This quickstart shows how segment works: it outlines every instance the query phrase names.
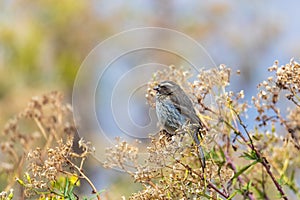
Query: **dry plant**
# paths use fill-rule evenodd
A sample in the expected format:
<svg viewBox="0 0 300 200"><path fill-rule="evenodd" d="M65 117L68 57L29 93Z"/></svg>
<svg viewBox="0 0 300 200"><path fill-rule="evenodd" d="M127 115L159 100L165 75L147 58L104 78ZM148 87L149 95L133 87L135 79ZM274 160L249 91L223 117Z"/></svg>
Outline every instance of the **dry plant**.
<svg viewBox="0 0 300 200"><path fill-rule="evenodd" d="M237 199L300 199L300 193L297 173L300 163L299 151L300 111L300 65L292 59L288 64L280 67L277 61L269 69L271 76L258 85L258 92L250 103L244 100L244 91L233 92L228 90L232 73L225 65L209 70L201 70L194 82L189 83L190 73L172 66L166 70L155 73L147 91L146 99L151 106L155 105L153 87L163 80L171 80L177 82L190 96L194 103L199 116L205 126L201 143L204 149L207 162L205 170L202 170L197 148L189 134L178 134L174 136L166 135L163 130L156 136L151 136L151 142L147 148L147 154L146 158L140 156L140 151L136 143L130 144L118 138L116 145L108 149L106 153L107 158L103 164L106 168L118 168L129 174L134 181L142 185L143 189L130 195L129 199ZM23 198L58 199L79 199L73 190L80 185L80 179L85 180L90 186L95 198L100 199L99 193L84 171L84 164L87 158L93 154L94 150L90 143L82 139L74 143L76 128L73 123L72 110L68 104L64 104L62 95L56 91L43 96L32 98L26 109L8 122L1 136L1 178L5 177L7 187L0 194L0 200L12 200L14 193L19 192ZM257 117L253 120L248 117L247 113L251 109L256 109ZM20 191L9 190L16 187L16 181L21 187ZM287 102L283 107L279 104L285 100ZM73 149L78 145L80 153Z"/></svg>
<svg viewBox="0 0 300 200"><path fill-rule="evenodd" d="M63 198L74 199L79 199L73 190L80 185L80 179L86 180L91 187L98 200L100 197L95 187L88 177L84 174L83 166L86 159L94 150L90 143L86 142L82 139L76 145L74 141L74 137L77 132L73 122L72 111L71 106L63 103L63 95L57 92L53 92L39 97L33 97L23 112L21 112L7 123L1 137L1 149L4 156L1 163L1 173L7 175L7 186L4 191L14 188L16 181L21 185L20 194L16 194L22 198L59 199ZM80 153L75 152L74 146L79 146Z"/></svg>
<svg viewBox="0 0 300 200"><path fill-rule="evenodd" d="M130 144L118 138L116 146L107 149L107 158L103 166L110 168L118 168L131 175L132 179L142 185L143 189L131 195L128 199L230 199L234 198L249 199L277 199L300 198L300 192L296 174L300 164L299 150L300 104L300 65L292 60L289 64L280 67L277 61L269 70L277 72L258 85L258 94L252 98L252 104L244 100L244 91L235 92L226 90L230 84L231 70L224 65L217 68L206 70L201 70L193 84L187 81L190 76L189 72L170 66L169 70L159 71L153 75L153 79L149 84L146 97L151 106L155 106L154 93L152 88L162 81L169 80L177 82L190 96L194 101L199 116L206 126L202 144L206 153L207 165L203 173L197 152L197 148L189 134L180 134L170 137L162 131L156 136L151 136L151 143L148 147L148 155L146 159L139 158L139 150L136 144ZM279 102L282 96L287 98L290 104L285 106L286 115L281 114ZM249 109L255 109L259 115L251 121L247 114Z"/></svg>

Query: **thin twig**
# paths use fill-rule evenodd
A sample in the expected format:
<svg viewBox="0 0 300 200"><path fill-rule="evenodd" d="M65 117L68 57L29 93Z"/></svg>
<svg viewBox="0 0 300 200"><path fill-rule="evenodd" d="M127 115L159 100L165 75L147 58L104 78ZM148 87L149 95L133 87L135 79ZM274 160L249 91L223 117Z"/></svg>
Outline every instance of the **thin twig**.
<svg viewBox="0 0 300 200"><path fill-rule="evenodd" d="M266 171L271 178L274 184L281 195L283 199L288 200L287 196L286 195L281 186L276 179L270 169L271 168L266 158L262 156L260 152L256 149L254 145L251 137L249 131L248 131L246 126L242 121L240 115L234 110L233 110L235 113L238 119L240 124L247 135L249 140L249 141L244 137L240 131L231 126L236 133L238 133L238 134L251 149L253 151L254 151L261 164L263 165Z"/></svg>
<svg viewBox="0 0 300 200"><path fill-rule="evenodd" d="M228 166L232 169L235 174L236 174L237 170L236 171L236 167L233 162L229 155L229 148L230 142L229 138L228 138L226 151L224 152L225 156L225 157L227 161ZM242 186L245 185L245 182L240 175L239 177L238 175L237 179L241 186L242 184ZM248 198L251 200L255 200L255 198L252 193L247 193Z"/></svg>
<svg viewBox="0 0 300 200"><path fill-rule="evenodd" d="M80 176L81 176L86 180L93 190L93 193L95 193L97 197L98 200L101 200L100 195L98 193L96 188L90 179L83 173L81 168L80 168L69 160L68 158L67 161L67 162L71 164L80 174Z"/></svg>
<svg viewBox="0 0 300 200"><path fill-rule="evenodd" d="M207 186L208 188L212 188L214 190L218 193L225 198L228 198L229 196L228 194L223 191L219 190L214 184L207 180L205 180L207 182ZM204 180L203 176L204 175L202 175L195 171L189 166L181 162L180 160L176 159L175 161L180 164L188 170L193 173L197 175L202 179L200 180Z"/></svg>
<svg viewBox="0 0 300 200"><path fill-rule="evenodd" d="M262 182L261 183L263 191L264 197L266 200L270 200L269 199L266 193L265 182L265 172L262 166Z"/></svg>
<svg viewBox="0 0 300 200"><path fill-rule="evenodd" d="M34 118L33 118L35 122L40 130L45 139L47 140L48 137L47 136L46 132L41 123L35 116Z"/></svg>
<svg viewBox="0 0 300 200"><path fill-rule="evenodd" d="M226 194L221 191L213 184L209 181L207 181L208 183L208 188L212 188L213 189L218 193L224 197L227 198L229 198L229 195Z"/></svg>
<svg viewBox="0 0 300 200"><path fill-rule="evenodd" d="M288 132L291 136L293 140L295 146L299 151L300 149L300 145L297 137L294 132L295 132L294 130L290 128L285 119L282 117L274 106L271 106L271 108L276 114L280 121L283 125L284 127Z"/></svg>

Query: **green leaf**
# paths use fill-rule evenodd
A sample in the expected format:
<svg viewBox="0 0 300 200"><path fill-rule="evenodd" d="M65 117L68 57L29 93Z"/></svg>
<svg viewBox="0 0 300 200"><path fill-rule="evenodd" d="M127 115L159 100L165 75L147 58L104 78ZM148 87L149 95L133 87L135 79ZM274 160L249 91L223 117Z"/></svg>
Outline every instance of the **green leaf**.
<svg viewBox="0 0 300 200"><path fill-rule="evenodd" d="M242 168L237 172L235 174L232 178L233 179L237 178L237 177L246 171L251 167L258 163L258 161L255 161L251 163L250 164L245 166Z"/></svg>
<svg viewBox="0 0 300 200"><path fill-rule="evenodd" d="M65 181L66 179L64 190L64 196L66 196L70 193L68 191L69 189L69 180L66 176Z"/></svg>
<svg viewBox="0 0 300 200"><path fill-rule="evenodd" d="M249 152L251 153L245 152L240 156L246 159L247 160L252 160L259 161L259 159L254 151Z"/></svg>
<svg viewBox="0 0 300 200"><path fill-rule="evenodd" d="M228 200L232 199L238 192L237 190L233 192L227 199Z"/></svg>

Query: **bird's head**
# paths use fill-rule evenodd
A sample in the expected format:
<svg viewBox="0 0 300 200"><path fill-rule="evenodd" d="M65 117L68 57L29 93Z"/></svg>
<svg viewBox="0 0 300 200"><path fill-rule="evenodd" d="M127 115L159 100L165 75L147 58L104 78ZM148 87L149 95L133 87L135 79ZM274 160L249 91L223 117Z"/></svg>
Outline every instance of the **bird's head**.
<svg viewBox="0 0 300 200"><path fill-rule="evenodd" d="M164 81L160 83L155 87L153 88L157 93L159 95L172 95L174 92L180 88L177 84L171 81Z"/></svg>

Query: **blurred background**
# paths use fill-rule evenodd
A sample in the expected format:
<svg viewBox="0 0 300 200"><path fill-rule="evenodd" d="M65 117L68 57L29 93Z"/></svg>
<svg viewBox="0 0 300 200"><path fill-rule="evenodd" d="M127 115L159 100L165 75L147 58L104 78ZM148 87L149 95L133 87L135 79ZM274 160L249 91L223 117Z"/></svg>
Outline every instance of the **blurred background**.
<svg viewBox="0 0 300 200"><path fill-rule="evenodd" d="M66 98L66 102L71 102L73 85L78 69L85 58L97 44L115 34L129 29L150 26L169 28L179 31L192 37L206 49L217 65L224 63L235 70L240 69L241 73L240 77L232 82L232 89L237 90L245 89L245 98L249 100L256 91L256 84L267 77L267 69L276 59L281 64L286 64L293 56L297 62L300 57L300 26L298 9L300 2L294 1L287 3L279 0L271 1L229 1L215 0L207 2L178 0L170 1L149 0L139 1L105 1L63 0L55 2L48 0L40 1L18 0L0 0L0 127L2 127L9 118L24 108L31 97L55 90L63 92ZM106 189L108 197L112 198L118 194L127 194L136 190L120 172L105 171L98 166L91 169L90 175L95 173L94 179L97 183L99 189ZM170 60L169 64L177 64L175 60ZM98 165L94 162L92 166Z"/></svg>

